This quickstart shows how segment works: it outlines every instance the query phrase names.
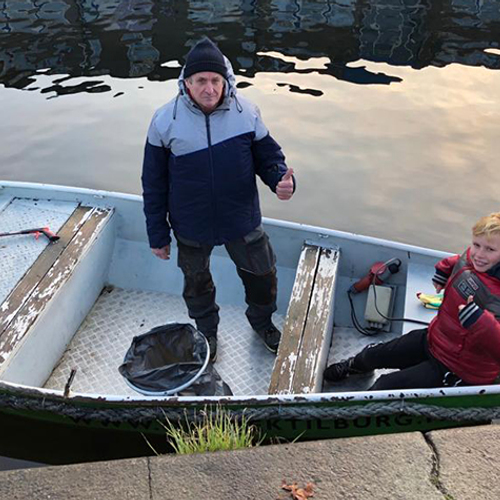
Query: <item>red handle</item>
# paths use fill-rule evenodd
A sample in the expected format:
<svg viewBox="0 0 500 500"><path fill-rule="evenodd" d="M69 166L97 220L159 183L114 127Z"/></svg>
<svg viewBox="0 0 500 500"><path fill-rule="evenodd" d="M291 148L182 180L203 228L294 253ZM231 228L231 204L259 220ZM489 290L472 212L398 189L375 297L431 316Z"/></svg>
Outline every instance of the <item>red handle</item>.
<svg viewBox="0 0 500 500"><path fill-rule="evenodd" d="M41 228L35 237L38 238L38 235L40 232L44 234L49 240L49 241L54 242L60 239L60 237L58 236L49 229L49 227L43 227L45 228Z"/></svg>

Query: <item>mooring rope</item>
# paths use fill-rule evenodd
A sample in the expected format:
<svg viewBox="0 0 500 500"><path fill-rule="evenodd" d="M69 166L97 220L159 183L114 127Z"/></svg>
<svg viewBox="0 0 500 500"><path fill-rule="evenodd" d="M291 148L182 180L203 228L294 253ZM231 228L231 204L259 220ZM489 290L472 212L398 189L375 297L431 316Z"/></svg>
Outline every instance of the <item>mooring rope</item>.
<svg viewBox="0 0 500 500"><path fill-rule="evenodd" d="M313 419L328 420L338 419L353 420L357 418L390 415L404 415L417 416L440 420L479 422L500 418L500 407L445 407L411 402L400 400L389 402L373 402L362 405L340 406L314 406L299 404L274 404L270 406L240 408L222 405L221 409L235 418L244 417L254 422L273 419L284 420L309 420ZM160 406L144 406L113 408L99 408L78 405L70 401L64 402L41 398L31 398L9 395L0 395L0 408L38 412L47 412L77 420L117 423L123 422L142 424L153 421L168 419L172 421L187 420L198 420L205 407L195 406L164 407Z"/></svg>

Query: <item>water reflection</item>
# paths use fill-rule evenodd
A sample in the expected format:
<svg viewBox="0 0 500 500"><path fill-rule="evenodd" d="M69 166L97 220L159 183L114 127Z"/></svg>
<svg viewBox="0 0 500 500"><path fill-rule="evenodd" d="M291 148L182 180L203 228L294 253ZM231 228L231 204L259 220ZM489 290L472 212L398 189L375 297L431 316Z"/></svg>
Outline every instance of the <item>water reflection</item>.
<svg viewBox="0 0 500 500"><path fill-rule="evenodd" d="M236 72L252 76L259 72L280 72L315 71L357 84L388 84L401 82L396 75L372 72L363 67L351 68L348 63L359 59L408 66L418 69L430 66L441 67L452 63L500 69L500 56L484 49L499 47L500 6L498 2L461 0L284 0L184 0L56 0L49 2L37 0L4 0L0 5L0 84L24 90L32 84L37 73L48 68L50 73L92 77L107 75L123 78L146 77L151 80L167 80L177 77L178 69L161 65L166 61L175 61L182 57L202 34L209 34L234 63ZM113 90L96 78L81 85L73 85L65 79L45 91L60 95L82 92L108 92ZM298 69L285 60L272 56L273 52L302 59L325 57L329 59L322 69ZM290 91L301 92L289 84Z"/></svg>
<svg viewBox="0 0 500 500"><path fill-rule="evenodd" d="M462 251L473 221L486 213L498 210L500 87L500 59L500 2L487 0L181 0L0 0L0 179L40 182L140 193L140 169L146 131L154 110L175 96L180 65L191 46L205 33L215 39L234 64L240 93L259 105L269 128L282 146L300 181L292 203L278 203L273 193L261 188L262 205L265 216L365 234L450 251ZM13 455L23 457L22 443ZM0 469L17 465L0 461Z"/></svg>

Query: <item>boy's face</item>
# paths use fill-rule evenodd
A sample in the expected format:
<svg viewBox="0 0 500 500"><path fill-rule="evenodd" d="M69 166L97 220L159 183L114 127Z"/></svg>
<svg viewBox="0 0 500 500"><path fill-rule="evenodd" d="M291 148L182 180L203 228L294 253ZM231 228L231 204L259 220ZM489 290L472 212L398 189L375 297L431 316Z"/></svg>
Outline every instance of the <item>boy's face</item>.
<svg viewBox="0 0 500 500"><path fill-rule="evenodd" d="M500 262L500 234L493 234L488 237L484 235L476 236L473 235L470 253L470 257L475 270L479 272L485 272Z"/></svg>

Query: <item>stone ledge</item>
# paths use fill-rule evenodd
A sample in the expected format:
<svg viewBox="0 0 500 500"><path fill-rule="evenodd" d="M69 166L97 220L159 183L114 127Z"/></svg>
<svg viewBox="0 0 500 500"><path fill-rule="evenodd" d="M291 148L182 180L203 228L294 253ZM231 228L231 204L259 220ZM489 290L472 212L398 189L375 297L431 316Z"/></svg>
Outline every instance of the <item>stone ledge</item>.
<svg viewBox="0 0 500 500"><path fill-rule="evenodd" d="M170 500L228 499L235 500L292 498L281 487L283 480L303 487L309 482L314 484L314 500L385 499L409 499L442 500L443 496L432 482L433 453L421 433L406 433L269 446L237 451L184 456L167 455L160 457L134 459L2 472L0 476L0 498L12 500L67 500L119 500Z"/></svg>
<svg viewBox="0 0 500 500"><path fill-rule="evenodd" d="M0 472L0 500L110 500L114 499L127 500L151 500L150 492L148 458L131 459L60 466L55 466Z"/></svg>
<svg viewBox="0 0 500 500"><path fill-rule="evenodd" d="M443 491L449 495L450 500L467 500L471 499L496 500L500 498L500 428L497 424L472 427L434 431L427 433L427 438L433 445L436 451L439 465L438 478Z"/></svg>
<svg viewBox="0 0 500 500"><path fill-rule="evenodd" d="M495 500L500 498L500 426L493 425L433 431L424 435L418 432L318 441L261 447L237 451L183 456L170 455L0 472L0 500L170 500L229 499L233 500L290 499L290 495L281 488L283 479L289 484L296 482L303 488L310 481L314 486L314 500L394 499L429 500L464 500L468 499Z"/></svg>
<svg viewBox="0 0 500 500"><path fill-rule="evenodd" d="M152 491L154 500L215 498L220 499L291 499L281 487L283 478L289 483L297 482L303 488L309 481L314 484L314 500L387 499L408 499L443 500L443 496L431 481L433 454L421 433L407 433L270 446L233 452L192 456L161 457L151 461Z"/></svg>

